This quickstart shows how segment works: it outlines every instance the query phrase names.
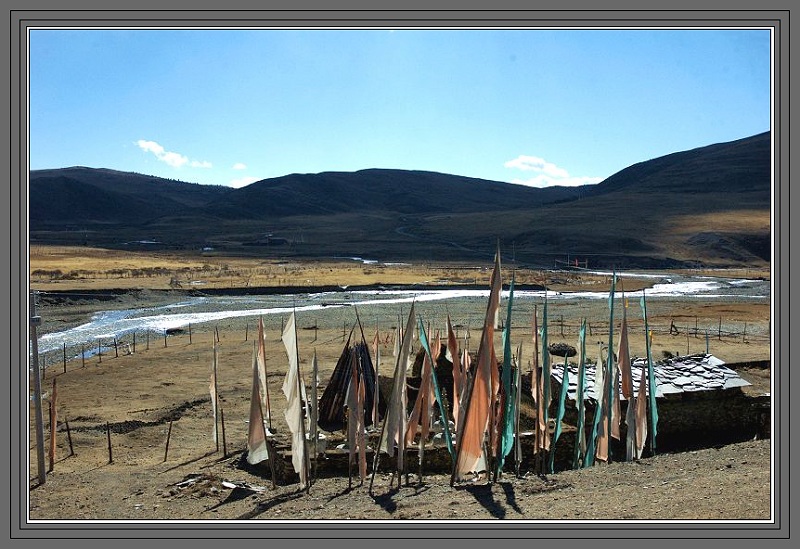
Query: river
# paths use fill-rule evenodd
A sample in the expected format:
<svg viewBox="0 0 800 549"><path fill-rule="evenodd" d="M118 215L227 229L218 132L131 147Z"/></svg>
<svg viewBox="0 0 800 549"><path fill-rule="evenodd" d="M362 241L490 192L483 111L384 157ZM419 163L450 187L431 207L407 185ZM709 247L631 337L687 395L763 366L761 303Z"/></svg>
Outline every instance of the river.
<svg viewBox="0 0 800 549"><path fill-rule="evenodd" d="M38 341L40 355L50 356L49 362L68 348L70 358L83 352L87 356L132 336L163 337L167 330L223 323L254 327L260 316L270 329L276 329L291 312L295 310L299 326L325 328L340 327L357 319L368 325L394 326L412 301L417 304L417 310L423 317L439 319L449 314L458 326L479 326L484 313L489 290L452 288L431 290L385 289L275 295L218 296L191 297L156 306L95 312L85 323L61 330L44 330ZM648 302L679 299L686 300L770 303L771 287L769 280L649 273L623 273L619 277L656 278L654 285L644 291ZM578 304L608 299L608 292L579 291L565 292L519 290L514 293L513 313L526 314L546 299L555 307L560 303L568 302ZM627 294L638 303L642 295L640 291ZM502 293L503 304L509 296L507 287ZM621 299L622 293L617 291L614 298Z"/></svg>

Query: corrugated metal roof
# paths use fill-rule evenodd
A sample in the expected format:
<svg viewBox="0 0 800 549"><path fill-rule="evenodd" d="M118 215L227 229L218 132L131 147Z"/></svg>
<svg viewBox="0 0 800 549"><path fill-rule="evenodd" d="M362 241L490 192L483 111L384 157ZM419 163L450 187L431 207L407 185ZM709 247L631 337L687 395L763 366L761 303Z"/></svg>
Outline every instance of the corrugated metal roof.
<svg viewBox="0 0 800 549"><path fill-rule="evenodd" d="M667 359L654 363L653 367L656 383L656 397L662 397L669 394L698 391L720 390L751 385L734 371L724 365L724 361L710 354L697 354ZM585 399L597 399L595 364L586 364L586 386L584 390ZM638 392L642 368L646 368L647 364L646 358L633 358L632 366L634 394ZM577 364L570 364L568 366L568 378L569 383L568 398L575 401L577 392ZM563 363L552 363L551 376L561 383L563 374Z"/></svg>

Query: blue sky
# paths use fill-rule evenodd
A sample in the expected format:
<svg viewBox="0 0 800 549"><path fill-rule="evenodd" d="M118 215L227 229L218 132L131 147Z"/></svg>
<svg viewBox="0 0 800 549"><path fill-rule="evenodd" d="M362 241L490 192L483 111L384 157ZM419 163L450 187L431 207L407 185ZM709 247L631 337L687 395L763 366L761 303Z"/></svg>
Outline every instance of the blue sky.
<svg viewBox="0 0 800 549"><path fill-rule="evenodd" d="M446 29L420 30L398 28L365 30L331 29L151 30L31 29L29 36L29 169L79 166L117 169L191 182L239 187L258 180L290 174L382 168L425 170L540 186L596 183L632 164L678 151L748 137L771 129L770 31L765 29L517 30Z"/></svg>

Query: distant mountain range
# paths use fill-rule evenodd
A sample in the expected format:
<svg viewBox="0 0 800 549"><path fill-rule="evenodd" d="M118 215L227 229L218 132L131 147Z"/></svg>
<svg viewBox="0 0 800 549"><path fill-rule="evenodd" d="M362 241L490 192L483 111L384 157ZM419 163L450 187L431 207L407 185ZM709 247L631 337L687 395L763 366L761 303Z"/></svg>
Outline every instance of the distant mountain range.
<svg viewBox="0 0 800 549"><path fill-rule="evenodd" d="M570 263L596 268L731 266L763 265L770 261L771 140L769 132L738 140L680 152L635 164L592 186L539 188L432 172L382 169L290 175L259 181L240 189L196 184L100 168L76 167L31 171L29 197L29 242L131 249L204 250L208 253L297 258L360 257L386 261L435 262L484 262L490 260L499 241L504 259L533 267L549 267Z"/></svg>

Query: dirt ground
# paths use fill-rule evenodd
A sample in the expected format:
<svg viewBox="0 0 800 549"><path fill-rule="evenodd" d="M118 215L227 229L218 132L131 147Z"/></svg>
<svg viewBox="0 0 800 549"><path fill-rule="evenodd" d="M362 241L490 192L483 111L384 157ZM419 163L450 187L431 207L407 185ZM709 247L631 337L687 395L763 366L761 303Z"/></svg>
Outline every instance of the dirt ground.
<svg viewBox="0 0 800 549"><path fill-rule="evenodd" d="M659 454L628 463L619 461L541 476L522 469L520 477L506 471L497 483L451 487L447 473L410 474L401 487L391 486L389 471L377 471L371 494L368 483L344 474L321 473L306 493L295 482L273 485L267 468L241 466L245 449L252 374L253 330L247 336L241 325L230 325L219 331L218 385L224 422L224 438L217 447L212 439L212 415L208 390L212 359L213 326L198 326L190 337L186 333L138 344L136 351L67 361L66 372L58 365L45 372L43 386L46 482L38 483L33 405L30 414L29 520L35 524L41 521L133 521L211 521L216 524L246 519L276 526L290 520L323 525L345 520L348 525L387 520L448 524L503 519L536 523L540 521L619 521L623 528L638 521L773 521L772 438L763 438L684 452ZM738 322L750 322L754 332L769 325L769 309L757 306L677 304L673 309L653 313L664 316L712 322L723 309ZM318 351L322 392L341 349L341 330L300 331L301 370L309 372L312 348ZM278 332L268 335L267 352L272 419L278 440L285 432L281 386L288 362ZM751 339L730 338L716 342L714 354L729 363L770 361L770 339L753 335ZM745 389L755 395L771 392L770 368L743 366L736 371L753 385ZM57 416L56 450L50 467L50 403L55 392ZM89 308L105 308L108 304L81 303L62 310L64 318L83 315ZM684 346L684 334L657 342L654 354ZM392 356L388 342L382 350L383 356Z"/></svg>

